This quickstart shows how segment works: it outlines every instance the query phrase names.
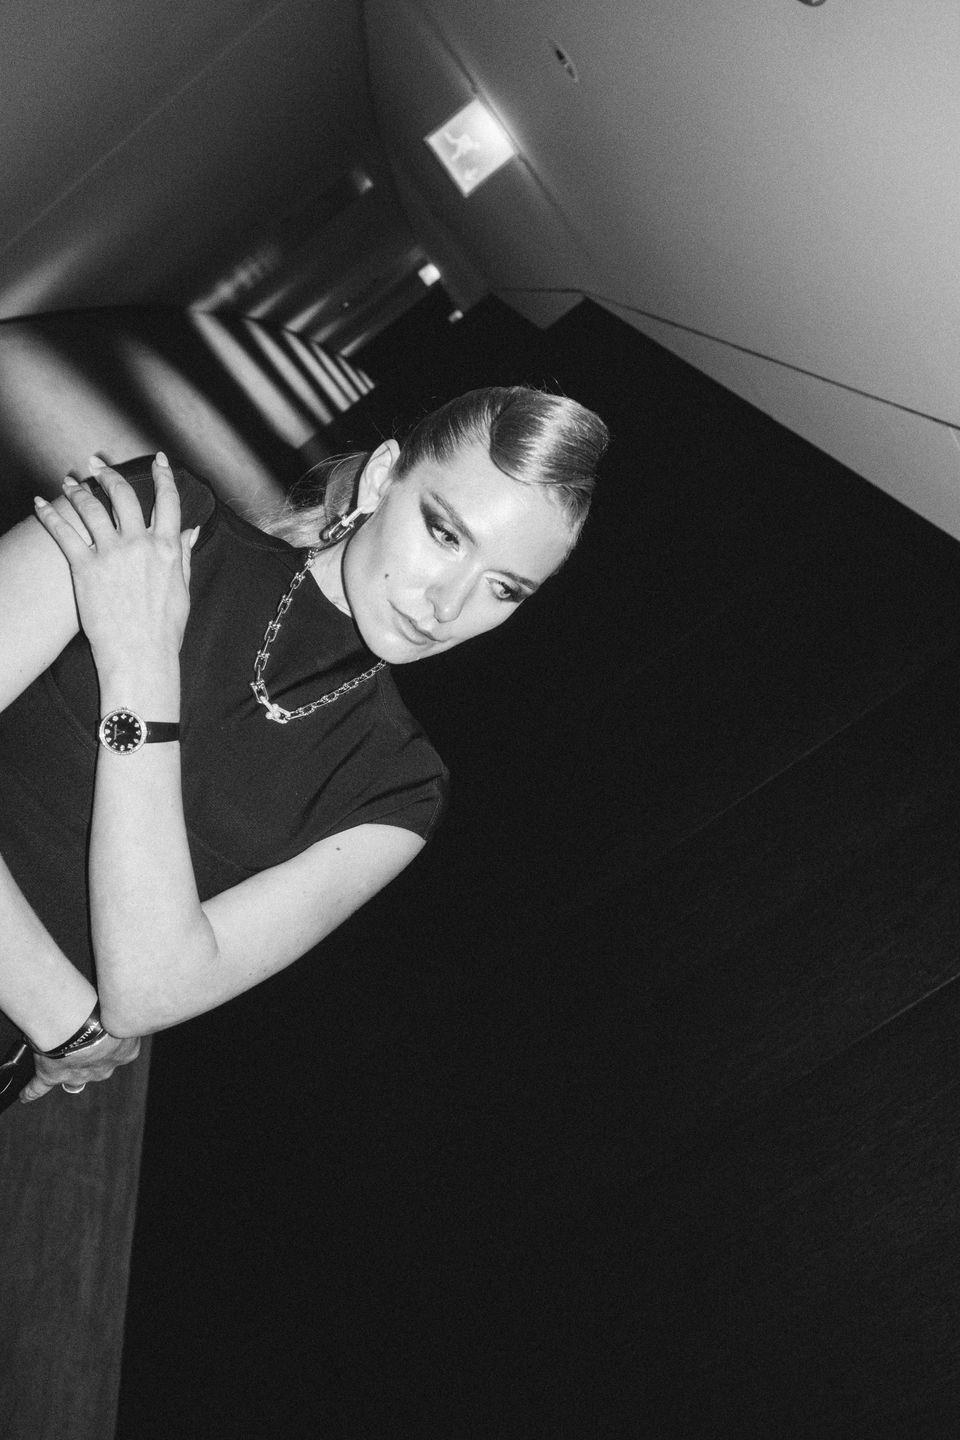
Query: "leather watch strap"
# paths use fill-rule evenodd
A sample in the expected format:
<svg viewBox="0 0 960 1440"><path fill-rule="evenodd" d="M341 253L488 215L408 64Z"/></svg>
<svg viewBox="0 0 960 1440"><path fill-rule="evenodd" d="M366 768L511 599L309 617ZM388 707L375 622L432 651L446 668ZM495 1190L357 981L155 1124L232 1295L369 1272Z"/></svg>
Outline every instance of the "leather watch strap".
<svg viewBox="0 0 960 1440"><path fill-rule="evenodd" d="M180 737L180 726L178 722L146 722L146 732L145 743L156 743L177 741Z"/></svg>

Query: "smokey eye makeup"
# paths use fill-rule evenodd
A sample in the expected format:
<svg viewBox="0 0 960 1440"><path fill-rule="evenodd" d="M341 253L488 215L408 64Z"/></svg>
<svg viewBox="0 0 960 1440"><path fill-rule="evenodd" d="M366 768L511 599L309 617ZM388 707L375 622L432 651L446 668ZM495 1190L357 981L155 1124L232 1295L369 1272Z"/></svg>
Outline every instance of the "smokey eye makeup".
<svg viewBox="0 0 960 1440"><path fill-rule="evenodd" d="M451 526L450 521L422 499L420 506L422 518L428 531L443 548L453 550L460 546L460 536ZM527 596L527 592L505 580L494 580L496 597L505 603L520 604Z"/></svg>

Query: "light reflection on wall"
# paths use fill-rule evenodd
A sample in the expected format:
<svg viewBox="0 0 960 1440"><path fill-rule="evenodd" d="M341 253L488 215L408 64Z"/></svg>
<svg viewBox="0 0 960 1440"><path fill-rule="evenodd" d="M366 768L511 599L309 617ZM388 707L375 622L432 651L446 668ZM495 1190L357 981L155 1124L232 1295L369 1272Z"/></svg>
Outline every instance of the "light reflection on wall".
<svg viewBox="0 0 960 1440"><path fill-rule="evenodd" d="M246 328L254 345L261 350L269 363L293 392L318 424L326 425L334 420L334 412L320 397L309 383L303 372L278 341L261 326L246 321Z"/></svg>
<svg viewBox="0 0 960 1440"><path fill-rule="evenodd" d="M287 331L286 339L292 349L301 359L304 365L332 400L339 410L343 410L374 388L373 383L367 374L353 365L345 356L340 355L335 360L319 346ZM337 382L334 386L334 369Z"/></svg>
<svg viewBox="0 0 960 1440"><path fill-rule="evenodd" d="M163 356L139 338L120 337L117 346L118 354L145 392L157 397L164 413L158 427L164 437L164 447L207 477L225 497L241 508L281 497L283 490L221 410Z"/></svg>
<svg viewBox="0 0 960 1440"><path fill-rule="evenodd" d="M294 448L299 449L315 431L316 427L301 410L297 409L275 384L255 358L217 317L199 312L190 312L188 318L236 384L241 387L265 421L279 437Z"/></svg>
<svg viewBox="0 0 960 1440"><path fill-rule="evenodd" d="M340 369L334 366L328 355L319 347L310 347L310 352L313 362L312 370L318 382L340 411L345 411L359 396Z"/></svg>
<svg viewBox="0 0 960 1440"><path fill-rule="evenodd" d="M96 451L116 460L145 452L158 443L156 436L126 413L76 364L62 354L43 334L26 323L10 323L0 326L0 428L27 465L32 482L48 494L58 489L62 478L72 469L85 474L85 460Z"/></svg>
<svg viewBox="0 0 960 1440"><path fill-rule="evenodd" d="M28 273L12 283L0 286L0 318L15 318L45 311L55 302L54 297L59 296L96 252L96 237L90 237L82 244L61 244L55 254L30 269Z"/></svg>
<svg viewBox="0 0 960 1440"><path fill-rule="evenodd" d="M301 450L309 443L322 454L326 427L373 387L369 378L351 364L294 335L237 319L231 322L196 313L120 310L49 314L0 324L0 453L6 466L7 506L14 494L53 493L67 472L85 473L87 457L95 451L114 463L162 447L206 477L224 498L244 510L272 503L300 469Z"/></svg>

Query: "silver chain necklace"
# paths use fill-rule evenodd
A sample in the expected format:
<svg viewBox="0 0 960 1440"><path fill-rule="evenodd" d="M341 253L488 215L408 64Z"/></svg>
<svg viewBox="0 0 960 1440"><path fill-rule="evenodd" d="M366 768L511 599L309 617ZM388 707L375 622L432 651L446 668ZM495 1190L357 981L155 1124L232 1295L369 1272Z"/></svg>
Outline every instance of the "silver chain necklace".
<svg viewBox="0 0 960 1440"><path fill-rule="evenodd" d="M282 620L290 606L294 595L306 576L313 561L323 548L318 546L309 551L305 564L294 577L286 593L279 604L275 618L267 626L261 647L254 661L254 679L250 685L258 703L264 707L267 719L283 725L293 720L306 717L323 707L333 703L342 696L374 676L387 663L382 660L363 673L349 680L333 691L323 695L318 699L291 711L284 708L271 701L262 675L270 655L269 648L280 633Z"/></svg>

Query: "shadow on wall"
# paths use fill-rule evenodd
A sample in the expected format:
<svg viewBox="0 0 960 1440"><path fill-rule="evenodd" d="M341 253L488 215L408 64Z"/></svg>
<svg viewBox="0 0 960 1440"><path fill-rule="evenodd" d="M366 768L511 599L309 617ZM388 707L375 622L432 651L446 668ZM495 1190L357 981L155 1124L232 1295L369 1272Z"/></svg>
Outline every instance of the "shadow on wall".
<svg viewBox="0 0 960 1440"><path fill-rule="evenodd" d="M0 502L0 525L5 528L28 509L33 493L52 493L67 472L85 473L87 458L95 452L115 462L162 447L203 475L240 511L278 497L305 467L331 448L324 436L336 434L338 418L372 388L364 373L289 332L273 331L253 321L162 309L119 309L38 316L0 324L0 456L4 477Z"/></svg>

